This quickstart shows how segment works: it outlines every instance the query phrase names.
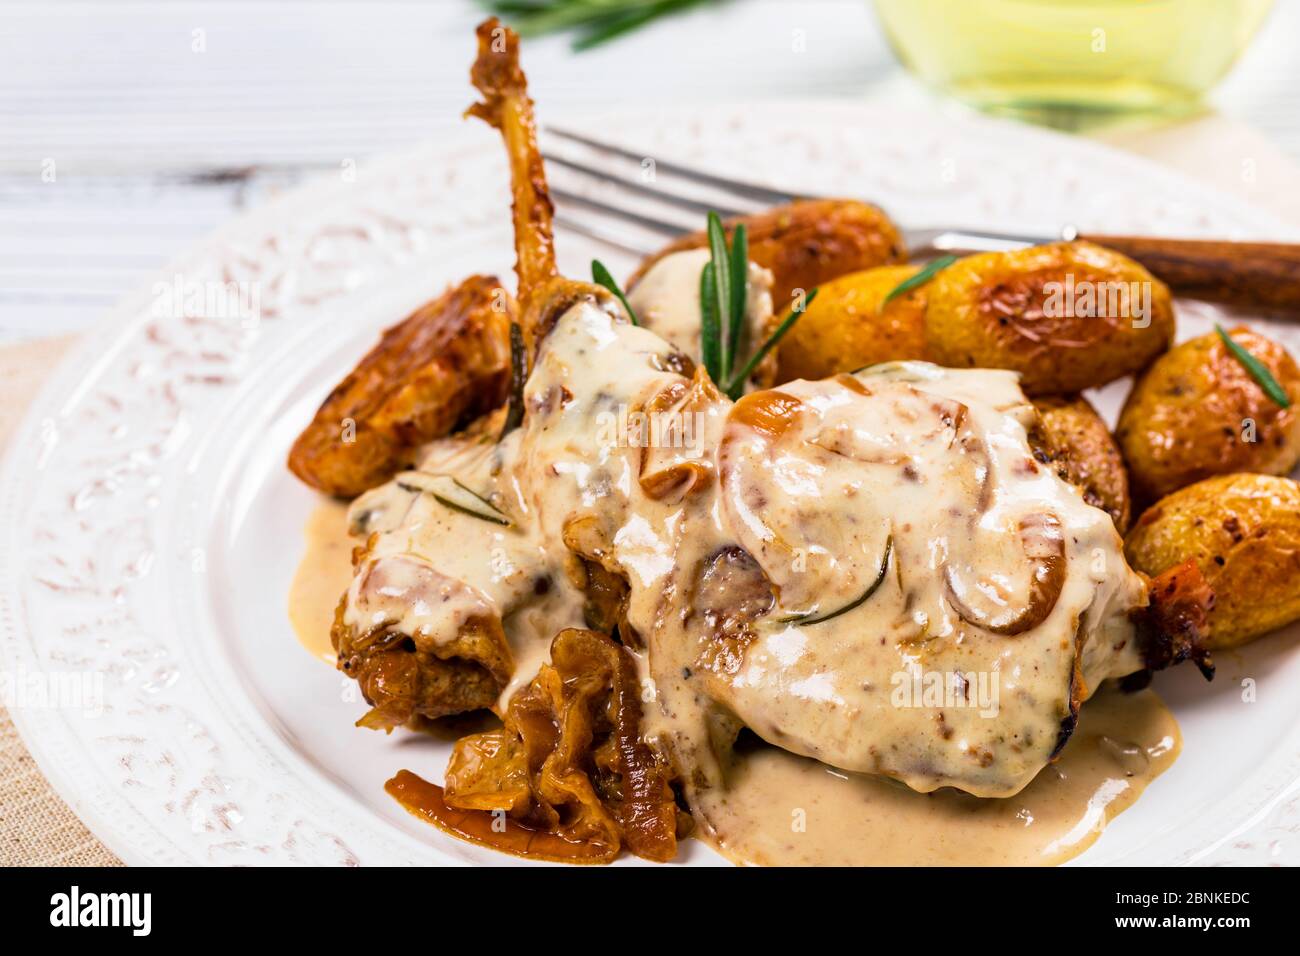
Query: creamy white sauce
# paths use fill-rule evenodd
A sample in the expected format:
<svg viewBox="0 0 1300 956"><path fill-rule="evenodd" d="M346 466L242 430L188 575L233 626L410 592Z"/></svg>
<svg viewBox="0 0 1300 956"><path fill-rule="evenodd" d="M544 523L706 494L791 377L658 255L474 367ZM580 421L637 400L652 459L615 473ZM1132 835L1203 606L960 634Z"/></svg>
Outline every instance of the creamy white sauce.
<svg viewBox="0 0 1300 956"><path fill-rule="evenodd" d="M305 548L291 586L289 598L289 618L301 645L314 657L332 666L336 663L336 653L331 643L330 632L341 595L348 589L352 580L351 551L356 542L348 534L347 509L342 503L329 499L321 502L311 515L304 530Z"/></svg>
<svg viewBox="0 0 1300 956"><path fill-rule="evenodd" d="M628 295L628 299L640 323L687 355L698 361L701 351L700 275L712 256L707 248L676 252L658 260L646 273ZM772 272L751 262L748 269L746 312L741 338L737 346L738 364L749 356L766 338L773 329Z"/></svg>
<svg viewBox="0 0 1300 956"><path fill-rule="evenodd" d="M569 309L542 342L525 391L526 423L498 446L451 440L433 443L419 470L455 477L511 519L507 529L388 484L353 503L353 521L378 535L348 592L344 621L360 629L380 622L433 643L451 641L466 617L487 611L501 618L516 668L502 701L534 676L556 631L583 624L582 597L565 572L574 559L566 540L579 527L582 554L629 581L626 635L644 677L646 737L678 764L693 807L712 806L736 784L730 744L742 724L789 753L816 757L823 765L904 780L914 792L954 787L979 796L1016 795L1049 763L1070 708L1072 674L1079 660L1075 696L1085 700L1103 679L1141 668L1127 612L1146 602L1142 580L1127 567L1112 522L1031 456L1025 433L1033 412L1010 373L900 363L822 382L795 382L732 404L699 374L693 381L672 370L670 339L698 347L698 253L664 259L639 285L632 304L648 327L635 328L589 302ZM724 635L697 602L705 570L741 548L761 567L772 597L737 634ZM654 413L691 421L668 443L646 448L644 421ZM739 585L722 577L723 606L742 600ZM1021 609L1042 606L1031 621ZM1030 601L1048 589L1053 601Z"/></svg>
<svg viewBox="0 0 1300 956"><path fill-rule="evenodd" d="M349 521L362 535L375 534L368 556L349 586L344 621L361 630L381 624L435 645L451 642L471 618L489 614L501 620L514 662L514 676L499 698L503 705L549 658L549 644L558 629L582 625L582 595L572 586L543 543L532 506L503 464L515 457L521 433L515 432L499 445L451 439L431 444L418 468L429 474L453 474L465 487L488 499L513 522L509 528L450 508L430 494L409 490L397 479L357 498L349 510Z"/></svg>
<svg viewBox="0 0 1300 956"><path fill-rule="evenodd" d="M1077 856L1097 839L1107 822L1134 802L1149 783L1175 761L1181 744L1176 722L1154 693L1122 694L1109 687L1084 706L1081 728L1058 759L1015 796L990 800L947 789L923 795L886 778L846 773L771 747L743 755L728 769L726 786L708 791L694 805L704 838L735 862L754 865L907 866L924 865L1053 865Z"/></svg>
<svg viewBox="0 0 1300 956"><path fill-rule="evenodd" d="M1083 638L1081 699L1104 677L1139 669L1126 612L1146 599L1141 579L1125 566L1112 522L1031 457L1024 430L1032 412L1009 372L948 371L915 362L866 373L853 380L790 384L779 390L796 409L778 439L763 440L746 416L746 407L772 393L756 393L737 406L662 367L663 342L647 330L616 323L600 309L583 304L564 316L544 343L528 387L529 410L516 476L532 490L542 541L559 542L567 523L581 517L594 524L606 565L628 576L632 589L628 614L656 700L649 725L705 785L715 785L717 737L738 720L781 747L851 770L894 775L920 791L953 785L981 795L1014 794L1047 763L1067 715L1078 631ZM711 663L710 634L690 618L689 595L707 558L738 544L755 557L781 595L736 669ZM685 394L673 408L701 415L703 483L686 497L651 498L641 484L655 456L603 440L599 420L620 408L647 409L675 388ZM993 611L1027 602L1033 570L1020 524L1045 513L1055 522L1064 578L1050 614L1032 629L1013 635L992 634L956 617L944 587L944 567L954 566ZM889 693L901 675L966 675L999 683L995 715L985 706L896 706ZM852 612L807 628L778 622L797 613L820 614L851 603L877 574L887 538L894 542L889 572L875 596Z"/></svg>
<svg viewBox="0 0 1300 956"><path fill-rule="evenodd" d="M784 432L774 437L749 422L744 407L774 392L751 395L730 414L719 454L727 525L780 590L779 611L766 617L738 672L709 676L714 696L771 743L847 770L888 774L921 791L949 784L986 797L1015 793L1041 769L1056 745L1060 722L1067 713L1077 630L1084 636L1083 698L1104 678L1140 669L1126 612L1144 601L1145 584L1126 566L1112 521L1030 456L1025 429L1034 414L1009 371L945 370L923 363L902 363L861 373L851 381L791 382L781 387ZM1024 528L1044 515L1056 522L1065 580L1049 616L1036 626L1012 635L991 633L962 617L954 605L954 582L967 593L967 602L1002 616L1028 604L1035 565L1027 556ZM850 612L811 627L780 621L796 613L824 614L851 605L877 576L889 542L889 571L871 598ZM913 687L939 679L963 692L942 706L920 706Z"/></svg>

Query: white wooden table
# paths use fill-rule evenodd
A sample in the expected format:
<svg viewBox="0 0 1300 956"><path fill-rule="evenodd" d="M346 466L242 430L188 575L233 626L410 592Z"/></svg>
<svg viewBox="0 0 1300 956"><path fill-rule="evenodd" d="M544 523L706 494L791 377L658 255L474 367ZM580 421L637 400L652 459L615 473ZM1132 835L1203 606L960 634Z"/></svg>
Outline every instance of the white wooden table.
<svg viewBox="0 0 1300 956"><path fill-rule="evenodd" d="M247 205L254 204L306 176L447 132L472 96L465 75L473 50L472 27L483 14L471 0L307 3L67 3L46 1L0 4L0 343L76 331L96 323L118 297L144 282L167 260ZM865 0L734 0L652 26L610 46L573 57L563 37L530 41L524 57L536 97L550 117L615 105L788 97L882 98L937 108L896 66ZM1257 132L1246 152L1273 149L1300 161L1300 60L1293 45L1300 36L1300 0L1280 0L1265 31L1211 101L1222 114ZM792 40L802 30L803 50Z"/></svg>

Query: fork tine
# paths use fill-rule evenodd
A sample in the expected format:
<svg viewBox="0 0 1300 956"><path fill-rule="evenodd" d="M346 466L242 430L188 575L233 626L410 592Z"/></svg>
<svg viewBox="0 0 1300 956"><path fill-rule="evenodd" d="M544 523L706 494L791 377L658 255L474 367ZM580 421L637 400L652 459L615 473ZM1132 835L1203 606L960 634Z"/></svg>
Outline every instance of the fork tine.
<svg viewBox="0 0 1300 956"><path fill-rule="evenodd" d="M817 198L808 196L801 196L775 189L711 174L681 164L655 158L656 169L688 180L730 192L734 195L757 201L766 205L788 203L801 198ZM607 144L587 136L549 126L545 130L552 135L575 142L607 155L616 155L639 163L646 158L646 154Z"/></svg>
<svg viewBox="0 0 1300 956"><path fill-rule="evenodd" d="M554 221L556 225L569 231L595 240L603 244L631 254L638 257L644 257L655 251L649 247L637 244L629 235L557 214Z"/></svg>
<svg viewBox="0 0 1300 956"><path fill-rule="evenodd" d="M567 168L632 193L652 197L669 205L674 205L703 215L713 211L725 218L737 217L746 214L742 210L696 199L658 188L630 179L617 176L592 166L587 165L544 151L542 155L546 162Z"/></svg>
<svg viewBox="0 0 1300 956"><path fill-rule="evenodd" d="M689 228L662 220L603 202L594 198L552 186L550 192L554 196L572 204L581 205L612 217L631 222L653 232L669 237L676 237L689 232Z"/></svg>

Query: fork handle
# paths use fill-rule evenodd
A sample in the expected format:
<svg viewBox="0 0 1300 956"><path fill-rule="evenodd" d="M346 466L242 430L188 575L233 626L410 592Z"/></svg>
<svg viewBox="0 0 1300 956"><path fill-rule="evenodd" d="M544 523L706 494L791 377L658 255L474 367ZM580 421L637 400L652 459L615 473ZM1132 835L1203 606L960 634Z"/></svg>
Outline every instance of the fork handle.
<svg viewBox="0 0 1300 956"><path fill-rule="evenodd" d="M1096 235L1079 237L1122 253L1139 262L1177 292L1188 296L1226 303L1300 312L1300 244L1171 239L1125 236Z"/></svg>

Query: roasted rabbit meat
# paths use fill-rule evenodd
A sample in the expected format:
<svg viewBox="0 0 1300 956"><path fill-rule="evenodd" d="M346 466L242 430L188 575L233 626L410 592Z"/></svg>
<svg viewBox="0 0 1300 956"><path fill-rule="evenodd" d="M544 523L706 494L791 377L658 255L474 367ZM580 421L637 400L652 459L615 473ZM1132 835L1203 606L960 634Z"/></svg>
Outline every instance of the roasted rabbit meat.
<svg viewBox="0 0 1300 956"><path fill-rule="evenodd" d="M451 655L490 631L514 666L496 705L506 726L459 742L442 790L404 772L389 787L409 809L470 840L549 859L606 860L621 846L655 860L673 853L674 787L686 801L728 786L725 758L744 727L775 746L848 771L893 777L922 792L952 786L983 797L1016 794L1059 754L1079 718L1079 707L1103 682L1191 657L1208 667L1196 633L1211 595L1193 566L1158 589L1126 564L1114 521L1034 455L1029 436L1040 418L1010 371L944 369L912 360L749 392L733 402L695 357L647 325L637 325L612 295L560 276L555 266L550 209L514 35L492 21L479 28L479 56L472 75L485 100L470 111L500 129L511 161L521 326L530 362L519 422L496 440L443 439L417 467L354 504L372 532L356 581L396 566L387 587L354 587L340 614L341 626L363 636L365 621L384 620L387 641ZM1000 671L1009 682L995 720L968 709L899 708L888 696L892 676L919 668L953 674ZM695 316L706 258L686 248L656 263L676 262L657 302ZM682 426L644 441L646 421ZM494 812L509 817L504 829L490 826Z"/></svg>
<svg viewBox="0 0 1300 956"><path fill-rule="evenodd" d="M920 793L952 788L972 797L1016 796L1062 753L1098 686L1191 659L1210 674L1203 638L1215 596L1194 560L1149 578L1128 565L1118 529L1128 510L1123 487L1101 480L1116 454L1104 427L1084 402L1035 409L1014 371L901 361L770 387L757 369L762 348L744 365L719 349L762 336L790 285L866 268L901 255L887 222L842 203L751 219L756 245L706 249L683 246L654 259L628 299L560 275L555 262L551 206L515 34L492 19L480 26L472 81L483 97L469 112L500 131L510 163L518 280L516 324L500 317L513 348L495 354L515 369L507 407L470 429L436 438L431 428L383 460L396 474L352 503L356 574L338 609L333 635L342 668L358 678L371 709L360 723L382 729L473 708L491 707L504 725L458 741L442 787L404 769L387 789L411 812L468 841L539 859L605 863L624 849L654 861L672 859L688 818L715 834L707 809L727 800L740 738L867 778L891 778ZM890 688L933 674L964 701L897 703ZM441 431L503 399L502 386L438 420ZM978 674L1000 678L1001 698L977 709L967 699ZM854 241L808 227L812 219L836 221ZM771 251L788 239L798 247L788 257Z"/></svg>

